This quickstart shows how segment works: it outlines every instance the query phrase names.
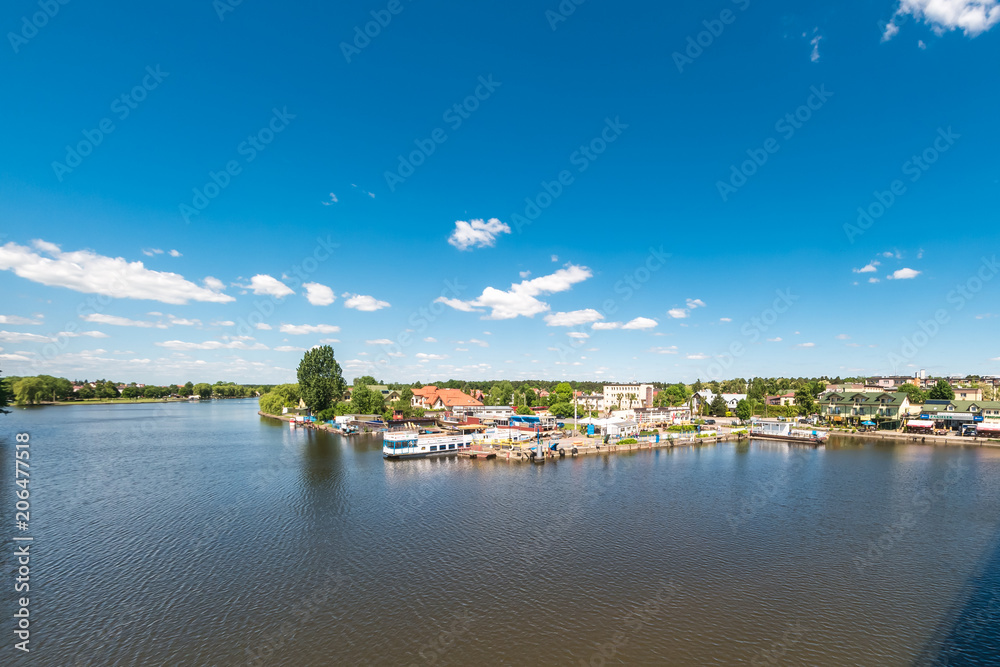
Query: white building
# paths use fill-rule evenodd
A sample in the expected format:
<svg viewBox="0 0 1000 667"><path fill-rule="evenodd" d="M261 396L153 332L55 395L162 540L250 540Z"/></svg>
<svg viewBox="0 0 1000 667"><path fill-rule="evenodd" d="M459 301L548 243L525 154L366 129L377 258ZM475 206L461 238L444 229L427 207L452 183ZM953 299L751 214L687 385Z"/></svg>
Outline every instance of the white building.
<svg viewBox="0 0 1000 667"><path fill-rule="evenodd" d="M618 406L623 409L642 407L652 407L654 386L650 384L618 384L616 385L604 385L603 390L603 398L601 409L606 410L614 406Z"/></svg>

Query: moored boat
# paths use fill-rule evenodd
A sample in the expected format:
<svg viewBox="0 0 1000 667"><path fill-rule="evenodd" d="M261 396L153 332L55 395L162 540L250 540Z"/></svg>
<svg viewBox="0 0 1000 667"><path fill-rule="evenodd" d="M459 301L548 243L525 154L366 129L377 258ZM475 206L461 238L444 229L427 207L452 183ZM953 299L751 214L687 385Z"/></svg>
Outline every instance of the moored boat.
<svg viewBox="0 0 1000 667"><path fill-rule="evenodd" d="M792 422L773 420L754 420L750 428L750 436L753 437L811 444L824 444L829 436L827 431L796 427Z"/></svg>
<svg viewBox="0 0 1000 667"><path fill-rule="evenodd" d="M469 450L476 436L471 433L458 434L422 433L415 429L405 428L388 431L383 434L383 457L387 459L401 459L456 455L461 451Z"/></svg>

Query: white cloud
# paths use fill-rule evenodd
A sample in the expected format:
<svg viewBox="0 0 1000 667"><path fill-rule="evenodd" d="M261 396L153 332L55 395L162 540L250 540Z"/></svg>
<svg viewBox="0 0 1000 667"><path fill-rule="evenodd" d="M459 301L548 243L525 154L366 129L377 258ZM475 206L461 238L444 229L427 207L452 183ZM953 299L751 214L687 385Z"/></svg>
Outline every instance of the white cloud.
<svg viewBox="0 0 1000 667"><path fill-rule="evenodd" d="M439 297L436 301L456 309L468 312L478 308L488 308L492 311L483 319L511 319L521 316L530 317L550 310L550 306L536 298L538 295L568 291L573 285L592 277L590 268L570 264L554 273L511 285L509 290L501 290L488 286L479 297L470 301L464 301Z"/></svg>
<svg viewBox="0 0 1000 667"><path fill-rule="evenodd" d="M238 340L226 342L214 340L199 343L174 340L162 342L156 342L155 345L169 349L186 351L191 350L220 350L227 349L250 350L266 350L270 348L258 342L248 346L245 342Z"/></svg>
<svg viewBox="0 0 1000 667"><path fill-rule="evenodd" d="M235 322L227 320L222 320L220 321L214 321L210 322L210 326L235 326Z"/></svg>
<svg viewBox="0 0 1000 667"><path fill-rule="evenodd" d="M638 317L622 325L622 329L627 330L642 330L654 328L658 324L656 320L643 317Z"/></svg>
<svg viewBox="0 0 1000 667"><path fill-rule="evenodd" d="M373 340L367 340L365 341L367 345L392 345L393 341L389 339L375 339Z"/></svg>
<svg viewBox="0 0 1000 667"><path fill-rule="evenodd" d="M436 354L422 353L418 353L414 356L422 361L437 360L443 360L448 358L447 355Z"/></svg>
<svg viewBox="0 0 1000 667"><path fill-rule="evenodd" d="M303 352L307 350L301 347L291 346L286 345L284 346L279 346L274 348L274 351L281 352Z"/></svg>
<svg viewBox="0 0 1000 667"><path fill-rule="evenodd" d="M918 40L918 47L922 50L926 50L927 46L925 42L922 40ZM921 258L918 254L918 259Z"/></svg>
<svg viewBox="0 0 1000 667"><path fill-rule="evenodd" d="M429 343L434 343L438 342L436 338L432 337L427 337L423 339L424 342Z"/></svg>
<svg viewBox="0 0 1000 667"><path fill-rule="evenodd" d="M524 279L530 276L532 272L529 270L519 271L519 276L523 279Z"/></svg>
<svg viewBox="0 0 1000 667"><path fill-rule="evenodd" d="M372 312L384 308L390 307L390 303L376 299L372 296L347 293L342 294L346 299L344 303L345 307L367 312Z"/></svg>
<svg viewBox="0 0 1000 667"><path fill-rule="evenodd" d="M272 330L272 326L266 323L261 322L261 323L256 323L255 328L259 330Z"/></svg>
<svg viewBox="0 0 1000 667"><path fill-rule="evenodd" d="M0 270L11 270L20 277L48 286L63 287L79 292L100 294L116 298L148 299L171 304L183 304L193 301L222 303L233 302L235 298L210 287L200 287L175 273L155 271L145 268L141 261L129 262L121 257L115 258L100 255L88 250L64 252L53 243L37 240L32 243L39 252L12 242L0 246ZM44 258L40 252L50 256Z"/></svg>
<svg viewBox="0 0 1000 667"><path fill-rule="evenodd" d="M880 279L876 277L872 277L867 281L871 284L876 284L880 282Z"/></svg>
<svg viewBox="0 0 1000 667"><path fill-rule="evenodd" d="M306 297L310 304L317 306L326 306L334 303L336 296L331 288L320 283L310 282L303 285L306 290Z"/></svg>
<svg viewBox="0 0 1000 667"><path fill-rule="evenodd" d="M819 48L819 44L823 37L818 34L811 39L810 43L813 48L810 57L811 62L818 62L820 58Z"/></svg>
<svg viewBox="0 0 1000 667"><path fill-rule="evenodd" d="M559 261L558 255L554 254L553 253L550 257L551 261L554 263Z"/></svg>
<svg viewBox="0 0 1000 667"><path fill-rule="evenodd" d="M852 337L846 334L838 334L835 339L842 340L848 340Z"/></svg>
<svg viewBox="0 0 1000 667"><path fill-rule="evenodd" d="M732 322L732 319L727 317L722 317L724 318L720 318L720 322L728 323Z"/></svg>
<svg viewBox="0 0 1000 667"><path fill-rule="evenodd" d="M146 255L151 257L159 254L163 254L164 251L161 249L149 248L151 249L142 249L142 254Z"/></svg>
<svg viewBox="0 0 1000 667"><path fill-rule="evenodd" d="M805 343L797 344L796 347L801 348L811 348L815 347L815 343L809 342Z"/></svg>
<svg viewBox="0 0 1000 667"><path fill-rule="evenodd" d="M328 334L337 333L341 330L339 326L321 324L319 325L302 325L280 324L280 332L294 335L319 334Z"/></svg>
<svg viewBox="0 0 1000 667"><path fill-rule="evenodd" d="M0 315L0 324L19 325L39 325L43 324L41 316L37 316L37 319L32 319L19 316L8 316Z"/></svg>
<svg viewBox="0 0 1000 667"><path fill-rule="evenodd" d="M242 285L240 286L252 290L255 295L268 295L277 298L282 298L289 295L294 294L293 290L279 280L267 274L258 274L252 277L249 285Z"/></svg>
<svg viewBox="0 0 1000 667"><path fill-rule="evenodd" d="M559 326L570 327L598 321L604 319L603 315L595 309L585 309L567 312L561 312L551 313L545 316L544 320L548 326Z"/></svg>
<svg viewBox="0 0 1000 667"><path fill-rule="evenodd" d="M80 317L85 321L89 322L114 326L148 328L167 328L166 324L154 322L134 320L124 317L109 315L98 313L92 313Z"/></svg>
<svg viewBox="0 0 1000 667"><path fill-rule="evenodd" d="M0 331L0 341L13 343L20 342L36 342L43 343L50 342L53 340L46 336L35 334L16 332Z"/></svg>
<svg viewBox="0 0 1000 667"><path fill-rule="evenodd" d="M876 272L877 268L881 263L878 261L872 261L872 262L863 267L859 269L853 269L853 273L869 273Z"/></svg>
<svg viewBox="0 0 1000 667"><path fill-rule="evenodd" d="M706 307L706 304L700 299L690 299L689 297L686 301L687 308L692 310L701 307Z"/></svg>
<svg viewBox="0 0 1000 667"><path fill-rule="evenodd" d="M468 344L473 344L482 347L489 347L489 343L485 341L474 338L467 340Z"/></svg>
<svg viewBox="0 0 1000 667"><path fill-rule="evenodd" d="M498 235L511 233L510 227L495 217L487 221L476 219L467 222L460 220L455 222L455 228L447 242L462 251L473 247L480 248L494 246Z"/></svg>
<svg viewBox="0 0 1000 667"><path fill-rule="evenodd" d="M592 325L592 330L611 330L620 329L624 325L620 322L597 322Z"/></svg>
<svg viewBox="0 0 1000 667"><path fill-rule="evenodd" d="M19 354L0 354L0 360L11 361L30 361L30 358Z"/></svg>
<svg viewBox="0 0 1000 667"><path fill-rule="evenodd" d="M180 326L201 326L202 322L198 319L178 318L170 314L169 318L170 324Z"/></svg>
<svg viewBox="0 0 1000 667"><path fill-rule="evenodd" d="M913 279L920 275L922 272L909 268L904 268L896 271L886 278L890 279L899 280Z"/></svg>
<svg viewBox="0 0 1000 667"><path fill-rule="evenodd" d="M702 353L698 353L696 354L692 354L686 355L686 358L692 360L705 360L711 358L707 355Z"/></svg>
<svg viewBox="0 0 1000 667"><path fill-rule="evenodd" d="M776 338L770 338L766 340L769 342L782 342L783 339L780 337L774 337Z"/></svg>
<svg viewBox="0 0 1000 667"><path fill-rule="evenodd" d="M590 337L589 334L582 332L568 332L567 335L568 337L576 339L586 339Z"/></svg>
<svg viewBox="0 0 1000 667"><path fill-rule="evenodd" d="M672 308L667 313L671 318L678 319L683 319L689 317L689 310L682 308Z"/></svg>
<svg viewBox="0 0 1000 667"><path fill-rule="evenodd" d="M665 354L669 355L678 354L678 348L675 346L671 346L667 347L656 347L650 348L649 352L657 354Z"/></svg>
<svg viewBox="0 0 1000 667"><path fill-rule="evenodd" d="M183 255L179 251L175 249L171 249L168 253L171 257L180 257Z"/></svg>
<svg viewBox="0 0 1000 667"><path fill-rule="evenodd" d="M211 276L208 276L202 280L207 288L216 292L220 292L225 289L225 285L222 281Z"/></svg>
<svg viewBox="0 0 1000 667"><path fill-rule="evenodd" d="M967 37L975 37L984 32L989 30L1000 21L1000 0L901 0L899 7L883 33L882 41L888 41L899 32L899 25L895 20L900 17L911 16L927 24L939 35L952 30L962 30Z"/></svg>
<svg viewBox="0 0 1000 667"><path fill-rule="evenodd" d="M339 203L337 202L339 201L335 193L330 192L332 193L329 193L330 200L321 203L325 206L329 206L335 203Z"/></svg>
<svg viewBox="0 0 1000 667"><path fill-rule="evenodd" d="M329 338L319 340L320 344L330 344L339 343L340 341L339 339Z"/></svg>

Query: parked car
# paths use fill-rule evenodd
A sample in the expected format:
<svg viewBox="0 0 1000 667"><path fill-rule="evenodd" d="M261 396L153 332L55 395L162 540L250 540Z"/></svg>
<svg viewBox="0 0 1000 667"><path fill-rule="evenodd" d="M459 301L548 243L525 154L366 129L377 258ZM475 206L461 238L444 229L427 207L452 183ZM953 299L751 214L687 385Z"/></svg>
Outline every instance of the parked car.
<svg viewBox="0 0 1000 667"><path fill-rule="evenodd" d="M716 423L717 422L713 419L709 419L705 421L705 424L710 425L715 425Z"/></svg>

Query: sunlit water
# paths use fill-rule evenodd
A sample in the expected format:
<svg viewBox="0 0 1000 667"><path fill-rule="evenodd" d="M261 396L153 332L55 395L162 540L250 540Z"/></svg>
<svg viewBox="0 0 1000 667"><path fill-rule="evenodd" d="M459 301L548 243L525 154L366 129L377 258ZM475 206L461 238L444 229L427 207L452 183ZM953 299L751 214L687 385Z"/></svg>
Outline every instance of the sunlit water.
<svg viewBox="0 0 1000 667"><path fill-rule="evenodd" d="M260 419L255 400L202 403L55 407L17 411L0 418L2 442L0 525L13 526L13 432L31 434L32 652L26 657L13 649L13 528L5 528L2 664L66 665L395 664L795 664L828 665L1000 664L1000 450L836 442L820 450L764 441L561 460L540 466L455 459L385 462L378 437L339 438Z"/></svg>

